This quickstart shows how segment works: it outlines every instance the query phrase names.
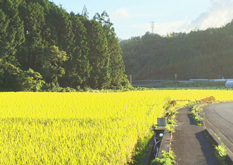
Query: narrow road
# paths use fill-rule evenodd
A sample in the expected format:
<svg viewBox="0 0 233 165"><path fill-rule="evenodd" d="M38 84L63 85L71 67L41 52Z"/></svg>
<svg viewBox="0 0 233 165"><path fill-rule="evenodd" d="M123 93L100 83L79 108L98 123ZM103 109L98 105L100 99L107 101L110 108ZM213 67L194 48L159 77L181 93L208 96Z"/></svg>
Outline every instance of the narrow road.
<svg viewBox="0 0 233 165"><path fill-rule="evenodd" d="M216 133L219 138L220 136L221 141L225 144L230 151L233 152L233 103L231 102L226 103L212 104L204 107L204 114L206 127L210 129L215 133Z"/></svg>
<svg viewBox="0 0 233 165"><path fill-rule="evenodd" d="M198 126L195 122L190 113L190 112L189 108L185 108L178 110L179 114L177 114L177 118L178 122L177 123L176 132L172 134L172 139L171 148L176 156L176 164L179 165L220 165L220 164L214 153L214 147L213 147L211 142L208 140L207 136L204 131L205 130L203 126Z"/></svg>

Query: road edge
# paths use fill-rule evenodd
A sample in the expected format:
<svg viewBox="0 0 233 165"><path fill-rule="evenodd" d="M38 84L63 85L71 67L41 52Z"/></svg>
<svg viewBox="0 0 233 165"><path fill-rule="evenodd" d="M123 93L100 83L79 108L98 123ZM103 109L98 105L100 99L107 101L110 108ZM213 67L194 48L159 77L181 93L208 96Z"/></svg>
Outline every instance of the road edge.
<svg viewBox="0 0 233 165"><path fill-rule="evenodd" d="M211 139L214 141L215 145L217 145L224 144L226 148L227 156L226 155L227 160L226 161L232 165L233 163L233 154L227 147L216 135L212 130L212 129L206 127L205 120L203 120L203 126L205 130Z"/></svg>

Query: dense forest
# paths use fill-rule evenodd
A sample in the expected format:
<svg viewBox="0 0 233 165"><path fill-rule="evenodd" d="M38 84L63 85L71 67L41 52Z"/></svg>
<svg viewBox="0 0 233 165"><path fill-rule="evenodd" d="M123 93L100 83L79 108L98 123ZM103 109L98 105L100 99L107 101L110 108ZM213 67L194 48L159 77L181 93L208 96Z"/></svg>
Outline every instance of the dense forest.
<svg viewBox="0 0 233 165"><path fill-rule="evenodd" d="M132 75L134 80L137 79L167 79L174 80L175 74L177 74L178 80L184 80L193 78L199 79L203 78L207 79L226 78L233 78L233 21L225 26L220 28L210 28L204 31L196 30L189 33L173 33L163 37L159 35L147 32L146 34L141 37L135 37L121 42L121 46L123 51L123 58L125 65L127 75Z"/></svg>
<svg viewBox="0 0 233 165"><path fill-rule="evenodd" d="M85 5L82 12L77 14L72 12L68 13L60 6L56 6L54 3L47 0L0 0L0 91L28 91L55 90L55 91L75 89L76 90L88 88L95 89L118 89L130 85L125 74L124 76L125 68L122 56L122 50L112 24L106 12L98 13L90 20Z"/></svg>

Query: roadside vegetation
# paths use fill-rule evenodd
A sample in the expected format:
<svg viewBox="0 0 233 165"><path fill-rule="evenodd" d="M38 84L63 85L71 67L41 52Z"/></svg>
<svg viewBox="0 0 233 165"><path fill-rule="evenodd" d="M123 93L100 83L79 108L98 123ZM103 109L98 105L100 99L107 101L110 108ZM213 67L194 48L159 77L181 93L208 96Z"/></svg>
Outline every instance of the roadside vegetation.
<svg viewBox="0 0 233 165"><path fill-rule="evenodd" d="M202 125L201 121L204 119L200 116L202 116L202 112L203 110L200 105L200 103L198 103L196 104L191 108L191 112L192 116L197 124L200 125Z"/></svg>
<svg viewBox="0 0 233 165"><path fill-rule="evenodd" d="M178 114L177 109L178 108L173 107L171 108L169 108L166 112L166 113L165 117L167 118L167 122L166 129L170 132L174 133L175 131L175 127L177 122L176 118L176 114Z"/></svg>
<svg viewBox="0 0 233 165"><path fill-rule="evenodd" d="M215 149L217 153L217 156L220 161L222 165L228 165L227 160L227 155L226 146L221 142L221 144L217 145L215 145ZM220 137L219 138L217 134L214 135L221 141Z"/></svg>
<svg viewBox="0 0 233 165"><path fill-rule="evenodd" d="M164 157L160 158L157 158L152 161L151 165L171 165L177 162L174 160L176 156L174 155L173 151L168 152L164 151L162 151L162 156Z"/></svg>
<svg viewBox="0 0 233 165"><path fill-rule="evenodd" d="M149 142L153 136L154 135L154 131L149 131L145 136L138 140L138 141L135 147L135 151L132 154L132 158L131 162L126 163L129 165L142 165L145 159L145 158L147 151L147 150L149 146Z"/></svg>
<svg viewBox="0 0 233 165"><path fill-rule="evenodd" d="M223 143L217 146L215 146L215 148L218 154L219 158L223 165L227 165L226 160L227 153L226 152L226 148L224 144Z"/></svg>

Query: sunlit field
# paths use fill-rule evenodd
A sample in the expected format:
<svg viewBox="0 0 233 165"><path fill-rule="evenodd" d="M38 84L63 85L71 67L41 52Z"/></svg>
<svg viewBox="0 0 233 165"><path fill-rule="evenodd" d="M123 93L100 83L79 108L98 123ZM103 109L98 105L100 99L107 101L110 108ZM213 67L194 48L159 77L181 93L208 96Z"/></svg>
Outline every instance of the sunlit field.
<svg viewBox="0 0 233 165"><path fill-rule="evenodd" d="M156 118L164 116L164 110L163 106L169 98L173 100L187 100L193 101L210 96L215 96L217 100L224 101L233 100L233 91L210 91L206 90L202 91L194 90L162 90L158 91L127 92L117 93L31 93L23 92L15 93L11 92L7 93L0 93L0 164L78 164L82 165L93 164L124 164L130 161L132 153L138 140L146 134L154 123L156 123ZM182 104L182 101L178 101L178 103Z"/></svg>

